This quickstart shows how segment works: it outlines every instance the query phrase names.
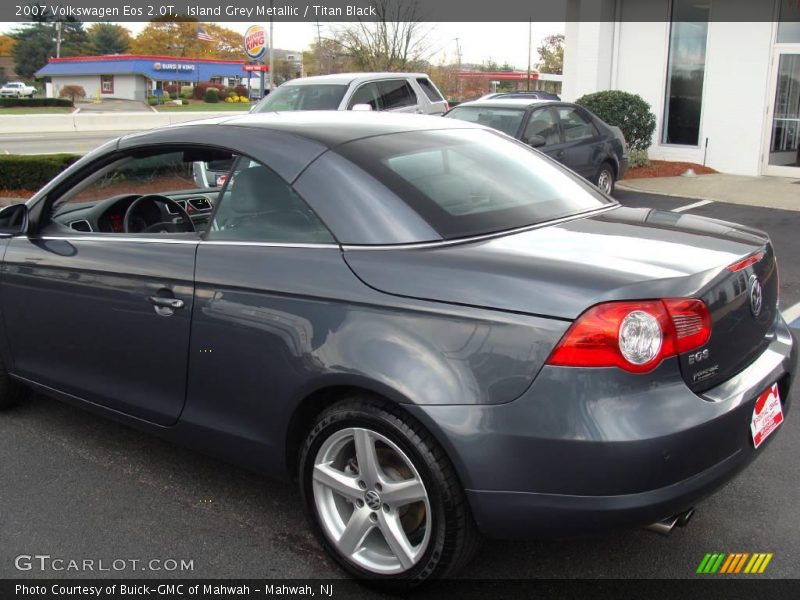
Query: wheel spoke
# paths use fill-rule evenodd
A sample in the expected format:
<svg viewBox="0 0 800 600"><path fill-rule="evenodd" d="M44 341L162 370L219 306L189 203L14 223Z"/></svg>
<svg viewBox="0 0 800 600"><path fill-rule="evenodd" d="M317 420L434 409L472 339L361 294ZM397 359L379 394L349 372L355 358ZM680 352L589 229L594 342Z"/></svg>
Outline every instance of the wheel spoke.
<svg viewBox="0 0 800 600"><path fill-rule="evenodd" d="M416 479L410 479L397 482L384 482L381 494L381 499L393 508L402 506L424 500L426 496L424 487L420 481Z"/></svg>
<svg viewBox="0 0 800 600"><path fill-rule="evenodd" d="M404 569L409 569L414 565L415 559L415 553L403 529L399 518L396 513L387 514L381 510L378 517L379 521L379 527L389 547L394 555L399 561Z"/></svg>
<svg viewBox="0 0 800 600"><path fill-rule="evenodd" d="M367 485L371 487L376 483L382 481L381 472L375 447L375 441L367 430L361 429L354 429L354 436L356 456L358 464L360 478L366 481Z"/></svg>
<svg viewBox="0 0 800 600"><path fill-rule="evenodd" d="M361 546L365 537L374 526L370 519L370 510L362 508L354 510L341 536L336 544L339 550L347 556L352 556Z"/></svg>
<svg viewBox="0 0 800 600"><path fill-rule="evenodd" d="M353 500L363 497L363 491L359 488L356 477L350 476L330 466L330 463L315 465L313 472L313 479L317 482L327 487L346 498Z"/></svg>

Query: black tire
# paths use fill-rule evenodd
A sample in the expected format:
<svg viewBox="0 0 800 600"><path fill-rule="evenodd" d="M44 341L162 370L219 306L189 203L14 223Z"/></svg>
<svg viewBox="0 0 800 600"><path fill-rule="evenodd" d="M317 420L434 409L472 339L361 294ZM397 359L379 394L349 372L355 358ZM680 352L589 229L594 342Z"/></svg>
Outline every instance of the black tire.
<svg viewBox="0 0 800 600"><path fill-rule="evenodd" d="M315 532L325 549L341 567L351 575L379 588L395 591L410 589L430 580L450 576L466 565L478 551L480 536L470 511L463 488L449 459L430 433L415 420L384 399L363 393L353 395L330 407L317 417L306 437L299 459L299 478L303 502ZM401 573L390 575L376 573L360 566L341 553L326 533L315 502L312 478L315 460L323 443L334 434L353 427L362 428L377 432L398 446L415 467L428 493L431 517L427 523L431 530L427 548L412 567Z"/></svg>
<svg viewBox="0 0 800 600"><path fill-rule="evenodd" d="M23 400L30 394L30 390L18 381L14 380L9 376L2 358L0 358L0 411L8 409L16 405Z"/></svg>
<svg viewBox="0 0 800 600"><path fill-rule="evenodd" d="M603 162L599 168L594 181L595 185L608 195L612 195L615 189L616 178L614 169L610 162Z"/></svg>

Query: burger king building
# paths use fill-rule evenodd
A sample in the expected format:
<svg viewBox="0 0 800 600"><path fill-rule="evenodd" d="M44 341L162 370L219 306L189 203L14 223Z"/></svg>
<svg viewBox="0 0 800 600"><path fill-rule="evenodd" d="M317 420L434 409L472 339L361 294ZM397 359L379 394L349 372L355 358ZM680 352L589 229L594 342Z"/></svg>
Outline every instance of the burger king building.
<svg viewBox="0 0 800 600"><path fill-rule="evenodd" d="M36 77L45 80L47 97L57 97L61 88L68 85L82 86L88 97L113 98L144 101L153 91L167 84L192 85L196 83L209 81L233 86L251 74L244 70L243 61L175 57L153 55L108 55L59 58L51 58L48 63L36 73Z"/></svg>

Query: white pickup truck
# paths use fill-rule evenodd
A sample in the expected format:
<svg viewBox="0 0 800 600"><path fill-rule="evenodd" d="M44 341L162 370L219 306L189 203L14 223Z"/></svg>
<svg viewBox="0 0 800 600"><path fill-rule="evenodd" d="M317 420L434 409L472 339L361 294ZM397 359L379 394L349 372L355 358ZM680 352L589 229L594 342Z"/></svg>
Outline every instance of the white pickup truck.
<svg viewBox="0 0 800 600"><path fill-rule="evenodd" d="M33 98L37 90L34 86L29 86L22 82L8 82L0 88L0 97L26 97Z"/></svg>

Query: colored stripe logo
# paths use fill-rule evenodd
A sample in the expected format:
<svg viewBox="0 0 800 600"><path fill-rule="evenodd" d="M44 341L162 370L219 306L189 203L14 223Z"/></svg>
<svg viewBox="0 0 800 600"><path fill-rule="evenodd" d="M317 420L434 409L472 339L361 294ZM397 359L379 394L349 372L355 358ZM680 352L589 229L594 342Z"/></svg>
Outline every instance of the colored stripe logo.
<svg viewBox="0 0 800 600"><path fill-rule="evenodd" d="M759 574L764 573L773 556L773 553L706 553L698 567L696 573L701 574L714 574L718 573L723 574Z"/></svg>

